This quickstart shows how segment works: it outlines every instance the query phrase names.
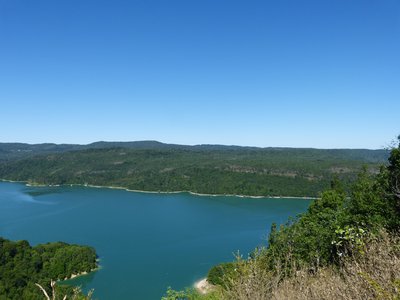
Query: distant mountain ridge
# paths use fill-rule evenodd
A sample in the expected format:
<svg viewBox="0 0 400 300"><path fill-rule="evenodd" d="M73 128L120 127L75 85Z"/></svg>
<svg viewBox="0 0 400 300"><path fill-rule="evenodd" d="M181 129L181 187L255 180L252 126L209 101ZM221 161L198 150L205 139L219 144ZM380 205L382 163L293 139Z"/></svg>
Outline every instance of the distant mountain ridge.
<svg viewBox="0 0 400 300"><path fill-rule="evenodd" d="M0 143L0 161L12 159L29 157L35 155L42 154L59 153L71 151L76 151L90 149L99 149L120 148L137 149L160 150L170 150L177 149L182 150L211 151L215 150L222 151L268 151L272 150L279 151L295 151L299 150L308 151L313 151L318 150L342 156L348 156L348 158L365 160L369 162L385 162L389 154L389 150L381 149L374 150L366 149L328 149L306 148L276 147L262 147L244 146L228 145L210 144L188 145L172 144L164 143L152 140L145 140L143 141L119 142L112 142L100 141L87 144L66 144L44 143L37 144L19 143Z"/></svg>

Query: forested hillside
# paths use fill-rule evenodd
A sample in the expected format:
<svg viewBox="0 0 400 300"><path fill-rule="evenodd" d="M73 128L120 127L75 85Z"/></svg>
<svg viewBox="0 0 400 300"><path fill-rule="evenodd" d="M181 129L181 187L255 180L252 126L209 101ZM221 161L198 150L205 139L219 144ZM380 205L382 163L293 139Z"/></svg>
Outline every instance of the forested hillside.
<svg viewBox="0 0 400 300"><path fill-rule="evenodd" d="M131 143L96 143L84 147L106 147L104 148L69 151L38 155L4 161L0 165L0 178L40 184L86 184L123 187L134 190L157 191L188 191L211 194L235 194L261 196L317 196L319 192L328 187L332 177L339 177L346 185L354 179L363 166L367 165L371 173L378 172L379 168L387 159L388 150L356 150L342 149L330 150L283 148L258 148L210 145L190 146L171 145L154 142L133 142Z"/></svg>
<svg viewBox="0 0 400 300"><path fill-rule="evenodd" d="M27 241L21 241L15 242L0 238L0 299L13 299L18 300L23 299L40 300L44 299L44 295L35 284L37 283L47 290L48 294L51 294L50 281L55 280L69 278L73 274L78 274L84 272L89 272L96 268L96 254L93 248L84 246L72 245L60 242L55 243L41 244L34 247L30 246ZM63 295L73 295L72 287L56 285L57 290Z"/></svg>

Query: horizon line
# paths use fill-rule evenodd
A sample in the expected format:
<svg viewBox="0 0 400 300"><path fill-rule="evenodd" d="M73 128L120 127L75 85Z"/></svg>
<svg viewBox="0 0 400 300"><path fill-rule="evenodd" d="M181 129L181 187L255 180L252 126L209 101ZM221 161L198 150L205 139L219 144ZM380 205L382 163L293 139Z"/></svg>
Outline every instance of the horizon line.
<svg viewBox="0 0 400 300"><path fill-rule="evenodd" d="M306 149L329 150L388 150L393 147L389 145L385 147L377 148L373 148L353 147L355 148L347 147L335 147L331 148L323 147L317 147L309 146L305 147L293 146L254 146L250 145L228 144L208 143L190 144L170 143L157 140L128 140L124 141L118 140L100 140L92 142L86 143L71 143L43 142L35 143L14 141L12 142L4 142L0 141L0 145L3 144L21 144L33 146L34 145L45 145L47 144L59 146L62 145L87 146L98 143L140 143L146 142L164 144L162 145L179 146L194 147L211 146L234 147L265 149L269 148L290 149Z"/></svg>

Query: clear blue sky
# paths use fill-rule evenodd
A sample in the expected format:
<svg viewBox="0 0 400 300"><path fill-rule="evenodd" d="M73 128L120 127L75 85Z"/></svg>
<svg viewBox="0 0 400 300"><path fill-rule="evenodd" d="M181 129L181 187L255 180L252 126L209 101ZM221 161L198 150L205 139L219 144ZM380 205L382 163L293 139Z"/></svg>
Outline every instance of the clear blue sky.
<svg viewBox="0 0 400 300"><path fill-rule="evenodd" d="M396 0L300 0L248 1L220 0L143 0L139 1L101 0L0 0L0 142L23 142L88 143L100 140L114 141L157 140L170 143L191 144L213 143L242 145L335 148L382 148L400 133L400 1Z"/></svg>

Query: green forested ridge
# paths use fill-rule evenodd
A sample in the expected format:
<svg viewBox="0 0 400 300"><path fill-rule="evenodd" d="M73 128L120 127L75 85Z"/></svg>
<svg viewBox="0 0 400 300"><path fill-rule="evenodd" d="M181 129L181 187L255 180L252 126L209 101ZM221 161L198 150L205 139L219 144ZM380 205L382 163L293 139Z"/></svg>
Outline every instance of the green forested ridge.
<svg viewBox="0 0 400 300"><path fill-rule="evenodd" d="M28 158L10 159L0 164L0 178L12 180L28 181L32 183L47 184L86 184L125 187L131 189L153 191L190 191L211 194L234 194L268 196L317 196L319 192L328 187L332 178L337 176L346 184L353 181L364 165L368 165L370 172L378 172L379 166L386 161L388 154L387 150L362 150L338 149L330 150L283 148L259 148L211 145L189 146L171 145L153 142L111 143L100 142L85 146L95 148L30 156Z"/></svg>
<svg viewBox="0 0 400 300"><path fill-rule="evenodd" d="M293 148L271 147L266 148L238 146L214 145L210 144L194 145L195 146L186 145L168 144L150 140L148 141L118 142L107 142L101 141L85 145L73 144L59 144L47 143L37 144L15 143L0 143L0 161L29 157L40 154L59 153L82 150L93 149L125 148L130 149L155 150L182 150L205 151L213 151L217 150L224 151L236 151L240 152L245 151L287 151L291 153L299 151L314 154L317 152L324 152L329 155L332 155L338 158L343 158L361 160L369 162L381 162L387 159L388 155L388 150L350 149L332 149L322 150L310 148Z"/></svg>
<svg viewBox="0 0 400 300"><path fill-rule="evenodd" d="M44 296L35 283L39 283L43 287L50 293L51 291L50 284L51 280L70 278L72 274L78 274L84 272L89 272L96 268L96 254L94 249L90 247L74 245L58 242L38 245L33 247L26 241L19 241L15 242L0 238L0 299L38 299L42 300ZM71 294L72 288L57 285L57 289L61 290L60 295Z"/></svg>
<svg viewBox="0 0 400 300"><path fill-rule="evenodd" d="M388 165L375 174L362 170L348 192L344 190L342 183L336 179L332 180L330 188L323 192L319 199L314 200L306 212L278 227L273 223L267 246L257 249L246 259L239 258L236 262L218 265L212 268L208 275L208 281L220 287L213 293L203 296L191 290L179 292L168 290L165 299L200 299L338 299L399 299L400 294L400 138L399 145L391 151Z"/></svg>
<svg viewBox="0 0 400 300"><path fill-rule="evenodd" d="M187 146L171 144L166 144L155 141L136 141L132 142L97 142L85 145L73 144L62 144L46 143L38 144L16 143L0 143L0 161L6 161L30 157L41 154L59 153L89 149L103 149L121 147L121 148L144 149L173 149L177 148L184 149L189 149L193 146Z"/></svg>

